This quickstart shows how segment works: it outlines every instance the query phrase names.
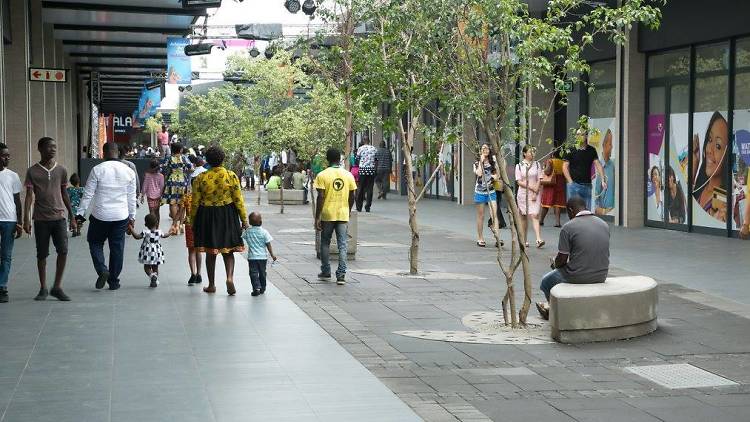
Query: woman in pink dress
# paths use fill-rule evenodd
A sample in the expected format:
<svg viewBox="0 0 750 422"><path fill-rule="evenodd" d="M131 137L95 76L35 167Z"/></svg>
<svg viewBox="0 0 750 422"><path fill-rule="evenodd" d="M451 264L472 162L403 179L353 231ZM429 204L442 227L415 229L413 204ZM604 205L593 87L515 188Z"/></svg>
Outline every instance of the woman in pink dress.
<svg viewBox="0 0 750 422"><path fill-rule="evenodd" d="M540 225L538 216L541 208L541 188L540 180L542 173L542 168L538 161L534 161L535 148L530 145L526 145L523 149L523 160L515 166L515 179L518 186L517 199L518 208L521 215L522 237L526 247L528 247L527 235L528 221L531 220L536 237L536 244L537 248L542 248L545 243L541 238Z"/></svg>
<svg viewBox="0 0 750 422"><path fill-rule="evenodd" d="M156 217L156 228L159 228L160 215L159 211L161 198L165 184L164 175L160 173L160 162L156 159L151 159L150 166L145 172L142 186L141 201L142 203L145 196L148 206L149 212Z"/></svg>

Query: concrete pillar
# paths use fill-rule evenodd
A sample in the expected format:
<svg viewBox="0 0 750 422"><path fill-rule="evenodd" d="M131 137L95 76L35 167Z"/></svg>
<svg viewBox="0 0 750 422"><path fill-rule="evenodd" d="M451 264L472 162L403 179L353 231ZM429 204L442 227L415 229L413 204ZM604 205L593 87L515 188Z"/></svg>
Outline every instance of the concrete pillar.
<svg viewBox="0 0 750 422"><path fill-rule="evenodd" d="M539 90L532 90L529 96L530 105L533 107L529 130L530 136L529 140L531 144L539 148L535 157L540 158L551 152L554 146L553 142L547 142L554 139L554 115L555 105L552 103L555 97L555 93L551 88L549 93ZM543 111L548 114L545 116L538 116L537 111Z"/></svg>
<svg viewBox="0 0 750 422"><path fill-rule="evenodd" d="M617 79L617 89L618 119L619 117L620 92L623 92L623 149L622 154L624 163L622 167L623 181L621 185L623 192L623 220L621 224L627 227L641 227L644 223L644 143L645 79L645 55L638 52L638 29L633 29L628 36L628 40L623 49L618 49L617 62L618 70L622 61L624 70L622 77ZM623 90L619 88L623 83Z"/></svg>
<svg viewBox="0 0 750 422"><path fill-rule="evenodd" d="M45 114L46 94L45 83L41 82L33 82L29 84L29 100L30 116L29 137L32 148L32 161L36 161L38 158L36 143L38 139L46 135L47 130L45 126ZM42 20L42 9L41 0L29 0L28 4L29 12L28 19L29 25L27 28L29 36L29 62L31 66L39 67L43 67L45 63L44 56L45 45L44 40L44 34ZM20 3L26 6L26 2L18 2Z"/></svg>
<svg viewBox="0 0 750 422"><path fill-rule="evenodd" d="M57 84L50 82L43 82L45 103L44 104L44 119L43 123L45 130L44 136L54 137L58 141L58 148L60 141L58 137L57 126L57 91L56 93ZM52 68L56 67L55 41L54 38L54 28L52 24L43 24L43 62L45 67Z"/></svg>
<svg viewBox="0 0 750 422"><path fill-rule="evenodd" d="M71 166L69 151L70 148L69 141L66 136L66 130L65 128L67 116L67 111L65 99L65 83L53 83L52 86L55 91L55 96L56 100L54 106L55 106L56 126L55 137L58 141L58 148L61 148L60 154L62 163L70 170ZM61 40L54 40L54 67L59 68L66 68L62 44Z"/></svg>
<svg viewBox="0 0 750 422"><path fill-rule="evenodd" d="M473 123L464 118L463 127L463 141L460 146L461 150L460 181L461 185L460 194L456 193L459 203L466 205L474 205L473 195L476 181L476 177L473 171L473 165L476 160L478 143L473 128Z"/></svg>
<svg viewBox="0 0 750 422"><path fill-rule="evenodd" d="M28 96L29 85L27 68L29 57L28 18L26 0L11 0L10 8L11 34L12 42L4 47L4 70L2 76L5 88L3 100L7 106L5 116L5 142L9 147L12 155L10 164L10 168L18 173L23 178L26 170L34 158L29 154L36 149L30 149L29 136Z"/></svg>

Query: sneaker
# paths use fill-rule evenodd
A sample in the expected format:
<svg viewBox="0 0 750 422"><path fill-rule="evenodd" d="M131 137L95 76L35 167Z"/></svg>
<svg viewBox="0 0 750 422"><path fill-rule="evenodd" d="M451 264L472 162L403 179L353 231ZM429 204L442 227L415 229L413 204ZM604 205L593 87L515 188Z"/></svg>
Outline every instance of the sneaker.
<svg viewBox="0 0 750 422"><path fill-rule="evenodd" d="M202 277L199 273L196 277L196 278L194 282L195 284L199 284L202 283Z"/></svg>
<svg viewBox="0 0 750 422"><path fill-rule="evenodd" d="M110 283L109 288L109 290L118 290L120 288L120 284L119 282L117 283Z"/></svg>
<svg viewBox="0 0 750 422"><path fill-rule="evenodd" d="M336 280L337 284L340 285L344 285L346 284L345 275L337 275Z"/></svg>
<svg viewBox="0 0 750 422"><path fill-rule="evenodd" d="M255 297L261 295L261 291L259 290L253 290L251 294L251 296Z"/></svg>
<svg viewBox="0 0 750 422"><path fill-rule="evenodd" d="M7 303L9 299L8 298L7 288L0 288L0 303Z"/></svg>
<svg viewBox="0 0 750 422"><path fill-rule="evenodd" d="M98 277L95 284L96 289L102 289L107 281L109 276L109 273L105 271L106 272L101 273Z"/></svg>
<svg viewBox="0 0 750 422"><path fill-rule="evenodd" d="M266 289L265 288L261 288L260 291L260 293L261 295L265 293Z"/></svg>
<svg viewBox="0 0 750 422"><path fill-rule="evenodd" d="M322 273L322 272L318 274L318 279L321 280L330 280L331 278L331 274L329 273Z"/></svg>
<svg viewBox="0 0 750 422"><path fill-rule="evenodd" d="M159 284L158 280L158 276L156 273L152 273L150 277L150 283L149 287L152 288L156 288Z"/></svg>
<svg viewBox="0 0 750 422"><path fill-rule="evenodd" d="M190 285L192 285L196 283L196 281L195 281L197 277L195 275L191 275L189 279L187 284Z"/></svg>
<svg viewBox="0 0 750 422"><path fill-rule="evenodd" d="M37 295L33 300L40 301L46 300L46 299L49 294L48 290L45 288L40 288L40 289Z"/></svg>
<svg viewBox="0 0 750 422"><path fill-rule="evenodd" d="M61 288L52 288L49 293L52 296L56 298L60 301L70 301L71 299L65 294Z"/></svg>

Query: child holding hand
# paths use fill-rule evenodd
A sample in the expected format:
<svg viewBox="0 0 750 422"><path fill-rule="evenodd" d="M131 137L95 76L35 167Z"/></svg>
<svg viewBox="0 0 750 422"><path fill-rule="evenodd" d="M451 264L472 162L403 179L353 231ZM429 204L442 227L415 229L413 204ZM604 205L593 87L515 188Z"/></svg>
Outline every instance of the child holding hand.
<svg viewBox="0 0 750 422"><path fill-rule="evenodd" d="M158 229L158 220L155 214L147 214L145 218L145 224L147 229L138 234L131 231L128 233L138 240L143 239L139 253L138 260L144 267L144 271L149 279L151 288L157 287L159 283L158 278L158 269L159 265L164 263L164 254L160 239L169 237L171 233L164 233Z"/></svg>
<svg viewBox="0 0 750 422"><path fill-rule="evenodd" d="M243 232L242 237L247 247L247 256L251 281L253 290L250 296L258 296L265 293L266 287L266 271L268 255L272 258L274 262L277 260L271 245L272 237L268 231L262 227L262 217L260 213L252 212L248 217L251 227Z"/></svg>

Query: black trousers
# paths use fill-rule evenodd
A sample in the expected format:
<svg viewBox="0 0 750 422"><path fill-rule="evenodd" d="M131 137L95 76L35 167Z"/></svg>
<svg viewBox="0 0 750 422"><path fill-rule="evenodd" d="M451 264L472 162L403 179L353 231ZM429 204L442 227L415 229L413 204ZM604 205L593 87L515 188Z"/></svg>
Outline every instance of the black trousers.
<svg viewBox="0 0 750 422"><path fill-rule="evenodd" d="M362 210L363 203L366 198L365 210L369 211L371 207L372 203L373 195L373 190L376 174L364 175L360 173L359 179L360 187L356 197L356 207L358 211Z"/></svg>
<svg viewBox="0 0 750 422"><path fill-rule="evenodd" d="M376 175L376 183L380 193L384 198L390 189L390 173L391 173L390 169L378 169Z"/></svg>

